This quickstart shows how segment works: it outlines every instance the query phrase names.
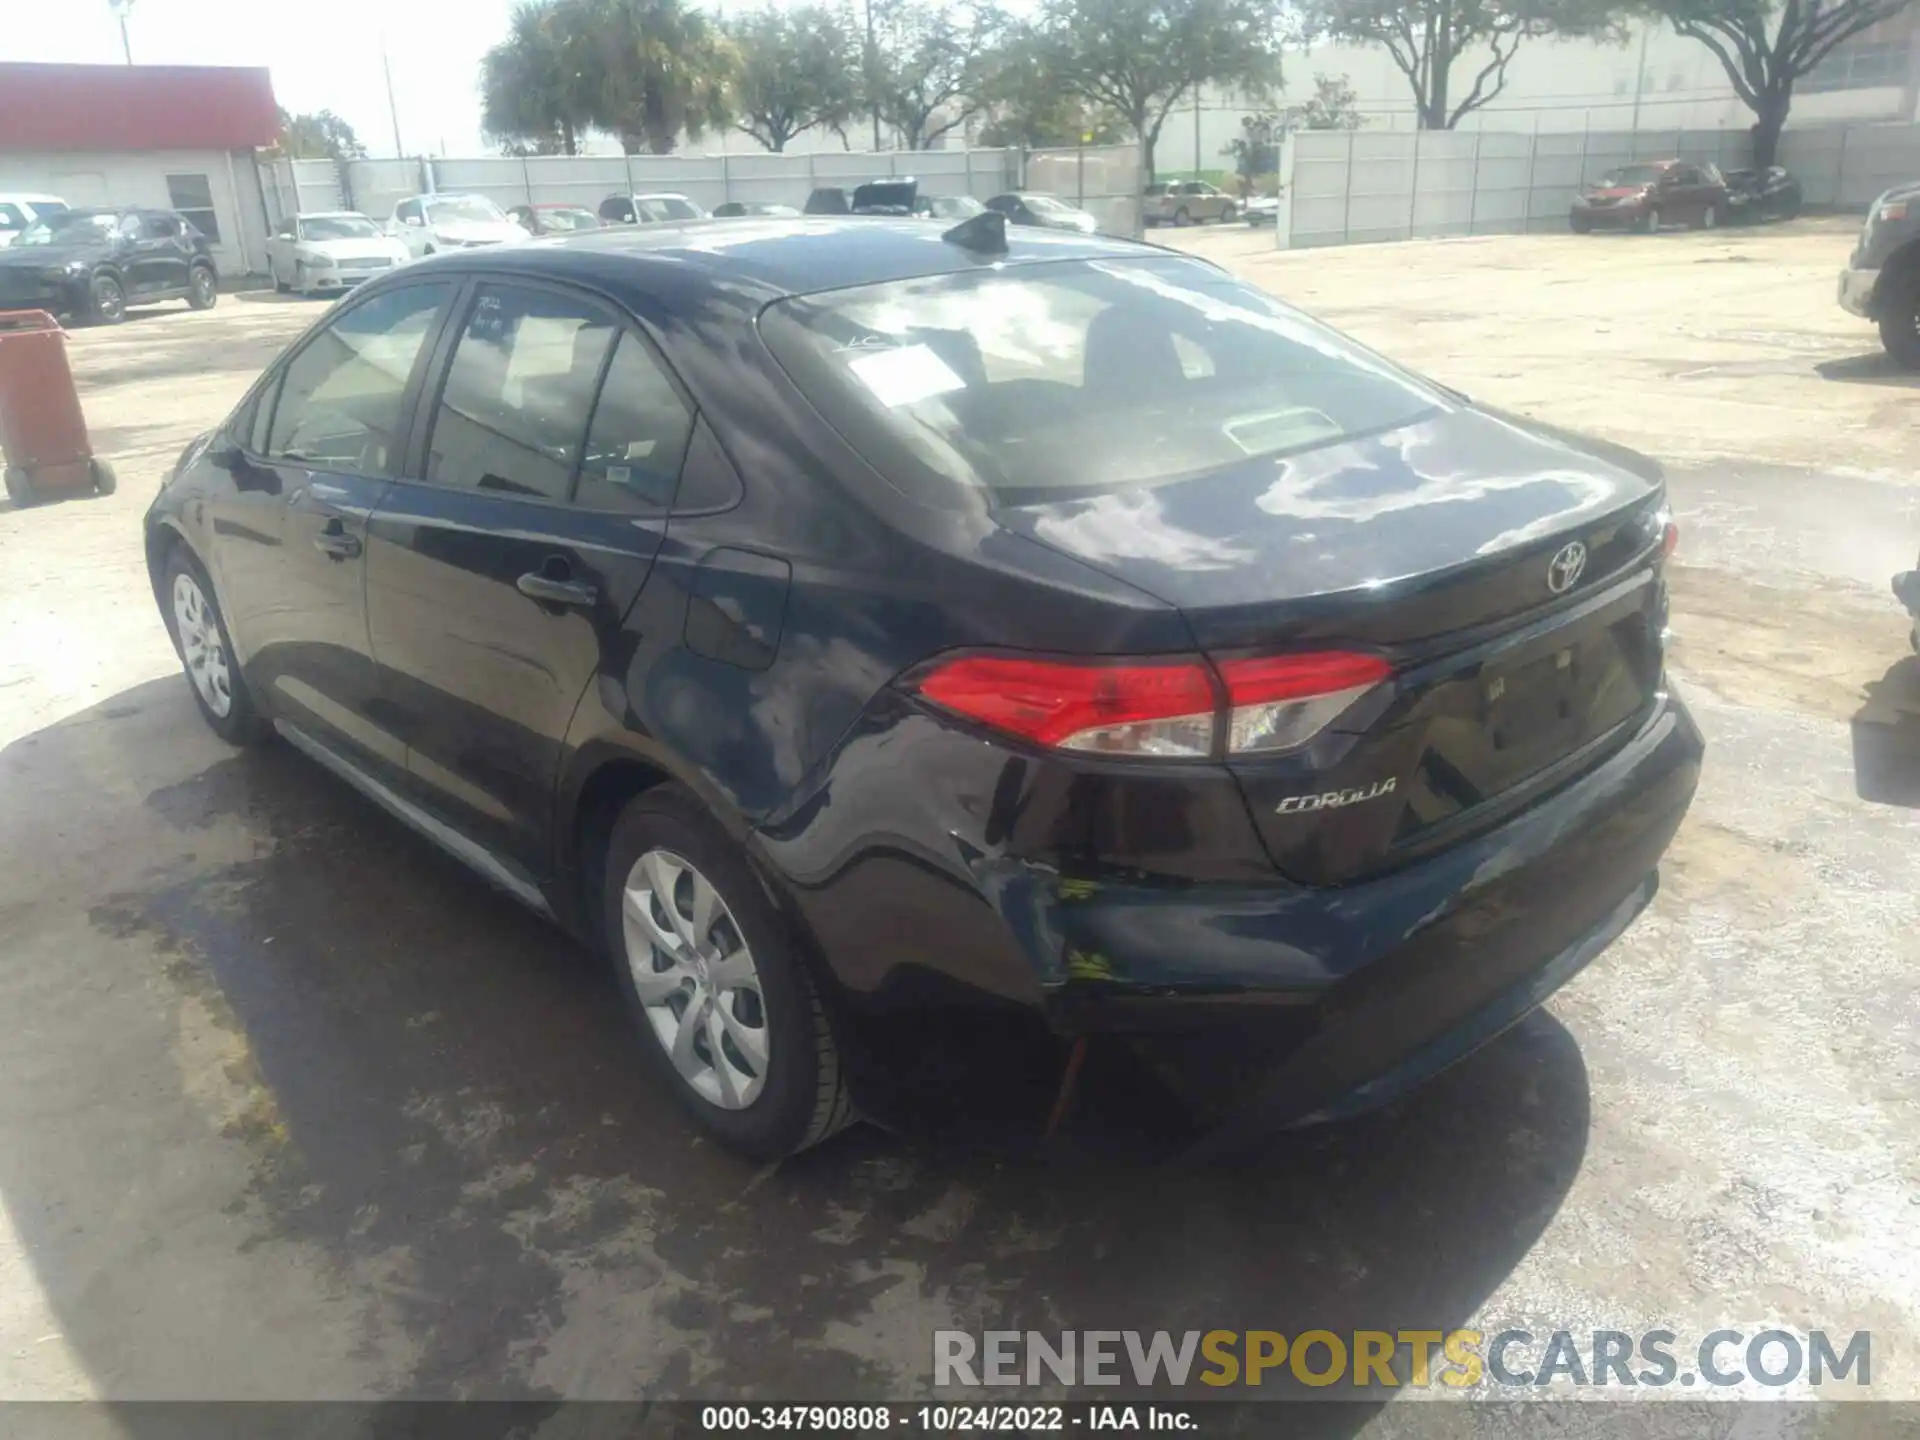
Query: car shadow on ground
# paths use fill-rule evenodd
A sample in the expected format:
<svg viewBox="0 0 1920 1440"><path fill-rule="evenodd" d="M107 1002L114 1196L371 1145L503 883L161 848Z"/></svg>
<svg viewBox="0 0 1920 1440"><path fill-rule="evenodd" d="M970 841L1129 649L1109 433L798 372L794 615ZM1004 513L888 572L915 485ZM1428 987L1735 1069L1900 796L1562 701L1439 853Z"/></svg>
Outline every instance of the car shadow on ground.
<svg viewBox="0 0 1920 1440"><path fill-rule="evenodd" d="M929 1393L934 1329L1441 1330L1467 1322L1527 1253L1578 1175L1589 1129L1588 1078L1572 1036L1542 1013L1386 1114L1276 1140L1255 1159L1200 1172L1160 1166L1171 1117L1149 1074L1112 1049L1096 1052L1065 1135L1038 1144L1037 1121L1056 1075L1053 1052L1016 1028L981 1025L901 1084L937 1100L911 1137L861 1127L778 1167L756 1168L703 1141L651 1077L604 971L577 948L282 745L233 752L204 731L179 679L147 683L0 752L0 1005L11 1033L0 1053L0 1192L66 1343L102 1389L134 1395L286 1395L358 1386L359 1397L911 1398ZM1365 1401L1316 1418L1316 1433L1350 1434L1376 1408ZM300 1301L310 1271L324 1298Z"/></svg>
<svg viewBox="0 0 1920 1440"><path fill-rule="evenodd" d="M1866 700L1851 722L1856 794L1872 803L1920 809L1920 658L1910 654L1895 662L1880 679L1865 686Z"/></svg>
<svg viewBox="0 0 1920 1440"><path fill-rule="evenodd" d="M1816 363L1813 368L1821 378L1831 381L1912 389L1920 387L1920 372L1904 368L1882 350L1870 353Z"/></svg>

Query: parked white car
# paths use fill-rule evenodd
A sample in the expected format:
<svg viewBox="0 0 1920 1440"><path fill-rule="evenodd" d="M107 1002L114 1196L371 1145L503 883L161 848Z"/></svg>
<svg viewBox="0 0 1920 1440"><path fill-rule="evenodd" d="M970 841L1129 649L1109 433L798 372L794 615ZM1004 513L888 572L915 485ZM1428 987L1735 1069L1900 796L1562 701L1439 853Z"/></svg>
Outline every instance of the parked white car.
<svg viewBox="0 0 1920 1440"><path fill-rule="evenodd" d="M21 232L46 215L64 212L70 208L64 200L50 195L14 193L0 193L0 249L10 245Z"/></svg>
<svg viewBox="0 0 1920 1440"><path fill-rule="evenodd" d="M412 258L447 250L526 242L530 236L488 197L474 194L441 194L410 197L396 206L387 232L402 242Z"/></svg>
<svg viewBox="0 0 1920 1440"><path fill-rule="evenodd" d="M282 220L268 243L269 269L277 290L309 294L350 288L407 262L412 257L404 243L383 233L373 219L357 212L302 213Z"/></svg>

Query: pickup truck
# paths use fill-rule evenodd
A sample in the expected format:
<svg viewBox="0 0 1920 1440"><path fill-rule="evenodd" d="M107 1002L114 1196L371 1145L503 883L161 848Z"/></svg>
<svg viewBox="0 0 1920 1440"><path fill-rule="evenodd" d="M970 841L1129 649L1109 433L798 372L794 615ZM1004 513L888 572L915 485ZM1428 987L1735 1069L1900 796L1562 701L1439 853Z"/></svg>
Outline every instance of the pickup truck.
<svg viewBox="0 0 1920 1440"><path fill-rule="evenodd" d="M1839 304L1851 313L1876 322L1887 353L1904 368L1920 370L1920 182L1910 182L1886 191L1874 202L1839 284Z"/></svg>

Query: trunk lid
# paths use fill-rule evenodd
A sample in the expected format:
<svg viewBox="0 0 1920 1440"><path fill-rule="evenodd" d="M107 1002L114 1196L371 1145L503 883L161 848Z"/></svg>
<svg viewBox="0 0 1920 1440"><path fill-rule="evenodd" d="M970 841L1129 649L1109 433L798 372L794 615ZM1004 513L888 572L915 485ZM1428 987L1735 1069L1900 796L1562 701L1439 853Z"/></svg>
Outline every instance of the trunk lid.
<svg viewBox="0 0 1920 1440"><path fill-rule="evenodd" d="M1213 656L1351 647L1385 655L1396 673L1301 750L1273 758L1229 760L1271 859L1288 874L1310 884L1357 880L1487 827L1547 786L1601 758L1651 705L1660 681L1664 595L1656 514L1665 500L1657 467L1633 452L1485 410L1457 408L1392 432L1146 488L1002 509L1001 524L1122 579L1181 609L1201 651Z"/></svg>

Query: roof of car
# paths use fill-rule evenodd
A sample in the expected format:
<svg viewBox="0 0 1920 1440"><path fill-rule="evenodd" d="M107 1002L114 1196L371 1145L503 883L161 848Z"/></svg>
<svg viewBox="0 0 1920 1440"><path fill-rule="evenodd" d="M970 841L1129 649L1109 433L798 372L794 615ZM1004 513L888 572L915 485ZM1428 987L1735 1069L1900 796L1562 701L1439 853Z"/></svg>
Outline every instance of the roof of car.
<svg viewBox="0 0 1920 1440"><path fill-rule="evenodd" d="M338 211L316 211L312 212L304 211L298 213L294 218L301 220L344 218L371 219L362 212L347 210Z"/></svg>
<svg viewBox="0 0 1920 1440"><path fill-rule="evenodd" d="M1064 260L1133 257L1166 253L1159 248L1108 237L1060 231L1009 229L1007 253L983 258L941 239L950 226L939 220L817 216L761 219L746 225L739 219L706 220L583 232L519 246L465 252L429 259L423 265L570 274L615 290L633 260L669 270L708 289L723 285L737 293L744 285L756 288L761 300L971 270L988 263L1005 266Z"/></svg>

